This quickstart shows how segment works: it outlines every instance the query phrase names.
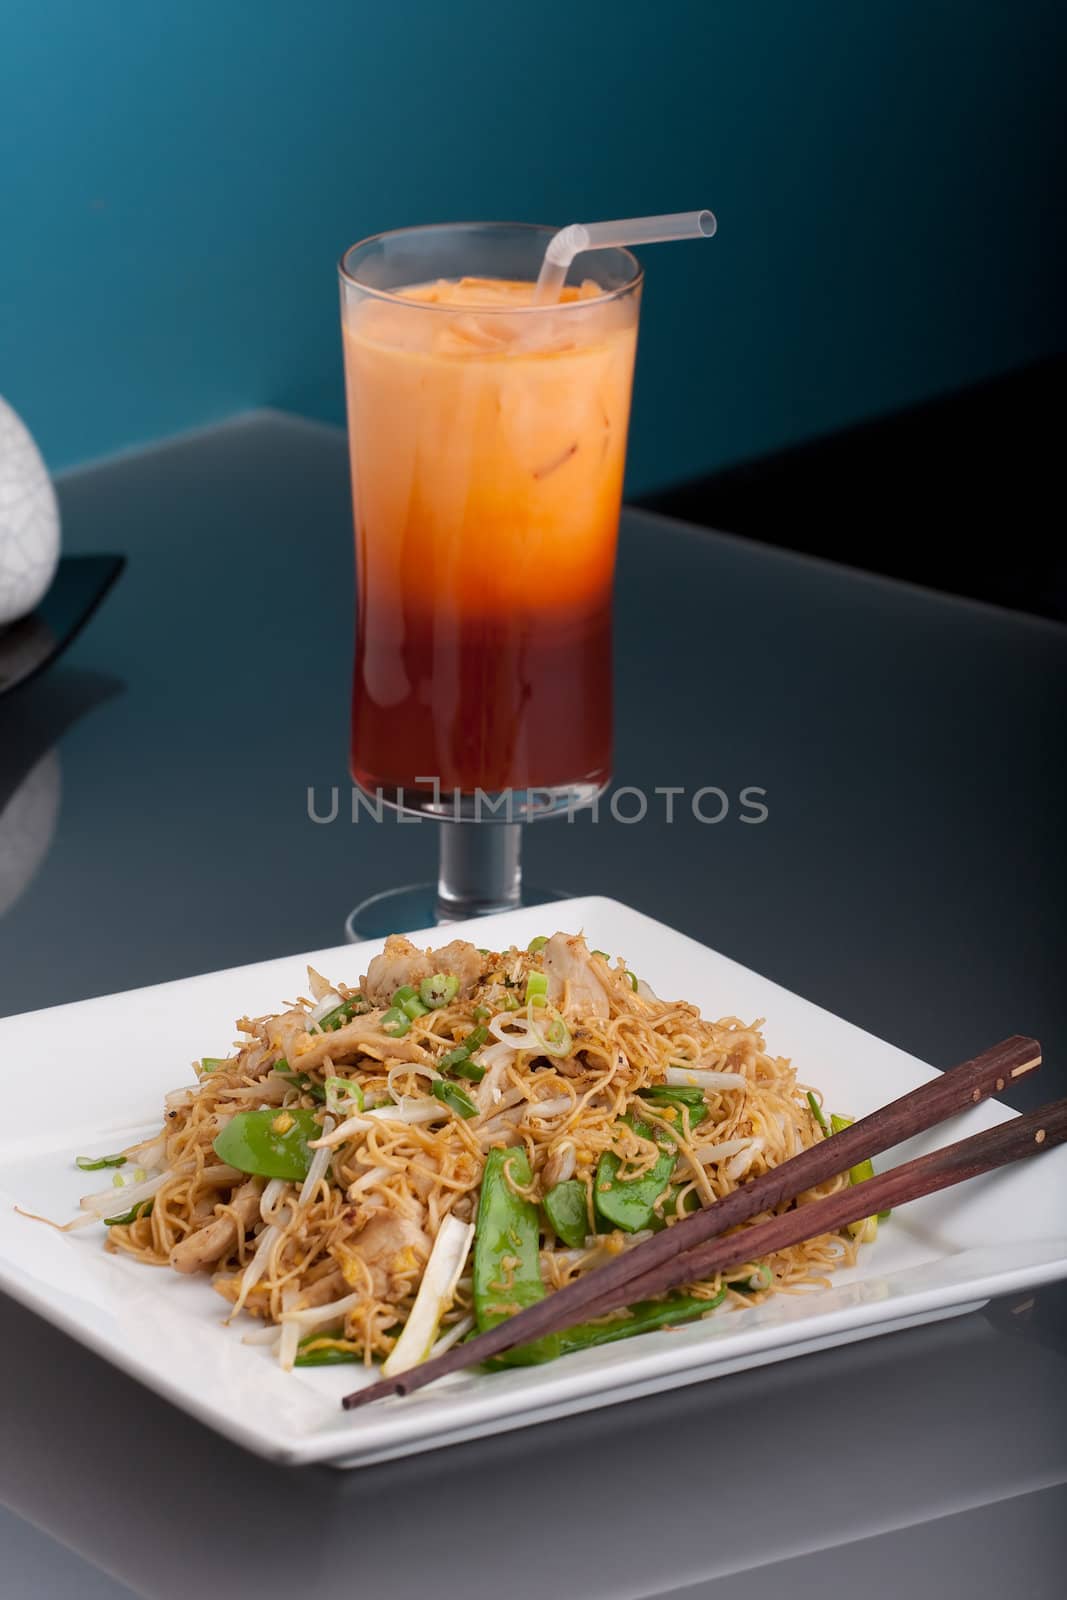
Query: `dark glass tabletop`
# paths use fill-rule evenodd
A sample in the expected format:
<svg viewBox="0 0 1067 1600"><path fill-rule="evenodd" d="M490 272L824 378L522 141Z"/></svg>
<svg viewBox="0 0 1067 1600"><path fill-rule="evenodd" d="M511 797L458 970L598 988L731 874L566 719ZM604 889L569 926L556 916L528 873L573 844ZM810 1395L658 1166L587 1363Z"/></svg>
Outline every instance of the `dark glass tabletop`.
<svg viewBox="0 0 1067 1600"><path fill-rule="evenodd" d="M7 1300L0 1300L4 1426L0 1524L13 1600L32 1595L187 1597L209 1589L268 1597L343 1581L399 1595L544 1595L767 1594L932 1592L983 1592L1011 1547L1005 1580L1029 1595L1049 1593L1067 1498L1067 1300L1054 1290L959 1319L355 1474L278 1469L237 1451ZM1016 1030L1042 1038L1048 1065L1012 1102L1022 1108L1067 1090L1067 1002L1062 981L1063 783L1067 634L1057 625L943 597L645 514L624 515L618 583L616 783L647 794L645 821L551 820L528 831L530 878L630 902L933 1063L945 1066ZM352 623L350 519L345 444L339 431L268 412L60 480L67 553L124 552L129 564L112 593L60 663L0 701L0 1015L337 942L350 906L375 890L433 875L434 825L349 820L346 740ZM745 822L741 790L765 789L766 821ZM336 785L343 800L335 823L311 820L309 791L321 816ZM704 815L728 812L718 823L697 821L689 797L705 788ZM980 1509L994 1506L1002 1540L992 1540ZM667 788L685 791L666 822Z"/></svg>

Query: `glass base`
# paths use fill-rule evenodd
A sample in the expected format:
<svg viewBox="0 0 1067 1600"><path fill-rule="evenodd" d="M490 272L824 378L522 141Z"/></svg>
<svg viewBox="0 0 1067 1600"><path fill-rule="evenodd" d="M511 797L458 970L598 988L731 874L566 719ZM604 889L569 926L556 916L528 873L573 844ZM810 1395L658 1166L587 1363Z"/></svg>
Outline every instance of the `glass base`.
<svg viewBox="0 0 1067 1600"><path fill-rule="evenodd" d="M440 901L437 885L427 882L381 892L361 902L350 914L345 923L345 936L348 943L437 926L444 927L467 916L469 912L450 914ZM532 907L569 898L566 891L524 886L517 899L505 909ZM488 915L505 907L487 907L482 914Z"/></svg>

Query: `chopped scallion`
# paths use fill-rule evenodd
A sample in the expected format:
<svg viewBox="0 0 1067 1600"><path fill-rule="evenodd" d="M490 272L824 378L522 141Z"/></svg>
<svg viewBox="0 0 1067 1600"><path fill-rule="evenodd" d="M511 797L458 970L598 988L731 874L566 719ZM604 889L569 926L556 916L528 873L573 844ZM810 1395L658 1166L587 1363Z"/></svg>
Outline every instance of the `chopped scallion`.
<svg viewBox="0 0 1067 1600"><path fill-rule="evenodd" d="M75 1165L79 1170L87 1172L102 1170L106 1168L125 1166L127 1158L123 1153L96 1157L78 1156L75 1161Z"/></svg>
<svg viewBox="0 0 1067 1600"><path fill-rule="evenodd" d="M470 1059L470 1052L464 1042L448 1051L439 1061L438 1065L442 1071L447 1071Z"/></svg>
<svg viewBox="0 0 1067 1600"><path fill-rule="evenodd" d="M459 981L456 976L438 973L421 981L419 988L419 998L428 1009L438 1009L450 1003L458 993Z"/></svg>
<svg viewBox="0 0 1067 1600"><path fill-rule="evenodd" d="M829 1135L831 1130L829 1125L820 1105L813 1092L808 1091L806 1096L812 1115L824 1134Z"/></svg>
<svg viewBox="0 0 1067 1600"><path fill-rule="evenodd" d="M476 1083L481 1082L486 1074L486 1069L481 1063L474 1061L470 1056L452 1066L452 1070L455 1075Z"/></svg>
<svg viewBox="0 0 1067 1600"><path fill-rule="evenodd" d="M336 1076L330 1076L325 1079L325 1102L328 1112L344 1116L365 1110L365 1099L362 1088L356 1081Z"/></svg>
<svg viewBox="0 0 1067 1600"><path fill-rule="evenodd" d="M330 1032L338 1030L364 1008L362 993L356 993L324 1015L315 1026L321 1031Z"/></svg>
<svg viewBox="0 0 1067 1600"><path fill-rule="evenodd" d="M432 1094L455 1113L466 1120L477 1115L477 1108L463 1089L443 1079L437 1079L432 1084Z"/></svg>
<svg viewBox="0 0 1067 1600"><path fill-rule="evenodd" d="M530 972L527 979L526 998L527 1004L540 1005L547 1005L548 985L547 975L541 972Z"/></svg>

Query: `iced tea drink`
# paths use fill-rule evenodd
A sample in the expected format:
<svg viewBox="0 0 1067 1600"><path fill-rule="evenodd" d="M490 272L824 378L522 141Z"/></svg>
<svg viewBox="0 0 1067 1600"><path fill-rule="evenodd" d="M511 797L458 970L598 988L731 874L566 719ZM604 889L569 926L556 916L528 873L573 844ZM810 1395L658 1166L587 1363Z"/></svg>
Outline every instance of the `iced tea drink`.
<svg viewBox="0 0 1067 1600"><path fill-rule="evenodd" d="M356 533L358 612L352 735L352 774L365 789L403 790L410 805L427 787L415 781L433 774L447 791L597 788L610 777L612 740L611 598L638 317L640 274L630 257L630 281L615 289L592 277L566 288L558 306L533 306L534 260L525 279L465 274L401 283L380 292L343 279L343 333Z"/></svg>

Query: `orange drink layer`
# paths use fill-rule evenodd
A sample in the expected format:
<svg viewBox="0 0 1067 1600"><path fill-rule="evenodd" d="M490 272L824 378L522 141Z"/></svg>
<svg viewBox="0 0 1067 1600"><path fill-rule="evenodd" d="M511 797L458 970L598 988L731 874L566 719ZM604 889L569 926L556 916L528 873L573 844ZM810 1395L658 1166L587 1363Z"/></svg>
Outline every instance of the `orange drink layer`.
<svg viewBox="0 0 1067 1600"><path fill-rule="evenodd" d="M345 304L344 345L356 532L358 606L352 753L353 777L367 788L427 789L431 775L446 789L493 791L607 782L611 770L611 595L637 329L638 294L609 298L593 282L565 290L561 306L531 309L533 284L466 277L422 284Z"/></svg>

